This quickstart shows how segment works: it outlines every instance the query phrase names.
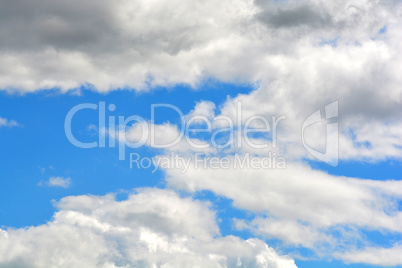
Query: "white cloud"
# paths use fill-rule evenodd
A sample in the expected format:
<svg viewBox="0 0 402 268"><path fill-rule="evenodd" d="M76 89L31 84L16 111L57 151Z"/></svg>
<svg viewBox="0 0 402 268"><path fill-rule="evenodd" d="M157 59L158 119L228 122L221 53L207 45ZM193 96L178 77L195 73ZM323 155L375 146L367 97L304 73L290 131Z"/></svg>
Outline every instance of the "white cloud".
<svg viewBox="0 0 402 268"><path fill-rule="evenodd" d="M189 118L196 117L204 117L210 120L214 118L215 116L215 111L216 107L215 103L214 103L210 101L199 101L201 102L197 102L193 110L190 111L186 116L186 118L191 119Z"/></svg>
<svg viewBox="0 0 402 268"><path fill-rule="evenodd" d="M258 217L249 222L243 220L235 219L235 227L240 230L249 229L258 234L264 237L280 239L286 245L302 246L315 249L318 243L334 243L335 239L329 235L314 227L309 224L303 224L295 220L284 219L279 219L272 217L262 218L264 217Z"/></svg>
<svg viewBox="0 0 402 268"><path fill-rule="evenodd" d="M139 90L147 88L149 84L167 86L179 83L187 83L193 85L202 78L209 67L216 64L216 57L231 45L240 46L242 39L240 31L245 28L255 9L251 1L228 1L224 2L206 1L192 1L184 3L180 1L142 1L136 2L121 0L111 3L104 1L91 1L87 2L58 0L60 1L45 1L32 5L29 1L21 3L2 3L1 10L8 10L9 13L1 12L1 25L10 25L1 32L0 38L9 40L0 49L2 66L1 71L5 75L0 78L0 88L21 91L32 91L42 88L59 87L66 90L91 82L99 91L107 91L111 89L130 87ZM235 56L239 57L240 50L236 48ZM231 55L224 56L230 61ZM15 68L6 68L11 65Z"/></svg>
<svg viewBox="0 0 402 268"><path fill-rule="evenodd" d="M370 247L363 250L356 250L351 252L347 252L338 256L349 263L367 263L373 265L386 266L388 267L400 265L402 264L402 245L395 245L390 248L380 248Z"/></svg>
<svg viewBox="0 0 402 268"><path fill-rule="evenodd" d="M67 177L66 178L62 177L51 177L47 180L46 180L45 184L50 187L55 187L68 188L70 187L72 182L71 178ZM41 181L40 186L42 183Z"/></svg>
<svg viewBox="0 0 402 268"><path fill-rule="evenodd" d="M107 133L113 137L118 138L119 142L128 147L136 147L144 145L150 147L163 149L168 151L179 152L192 155L195 152L202 152L208 154L216 152L215 148L210 146L207 148L201 148L208 145L207 141L189 137L185 132L185 128L180 128L175 125L169 123L155 124L148 122L144 122L142 126L139 122L131 125L131 126L125 128L121 126L119 131L115 133ZM192 144L201 145L201 146L192 146Z"/></svg>
<svg viewBox="0 0 402 268"><path fill-rule="evenodd" d="M273 81L262 80L260 87L250 94L241 95L229 100L223 105L221 113L231 117L236 120L237 103L242 102L243 118L247 119L254 115L262 115L269 118L273 115L286 115L287 119L283 121L278 129L279 149L290 157L309 157L300 142L303 121L311 114L317 110L334 101L339 99L339 130L341 131L339 157L346 160L380 161L392 158L397 159L402 158L401 141L402 135L400 117L402 113L401 97L402 92L398 86L401 82L395 72L402 61L393 57L393 48L387 45L382 41L367 41L358 46L353 46L341 44L337 47L322 46L312 47L299 47L294 53L298 56L290 57L278 56L271 60L272 69L267 70ZM321 144L325 139L325 127L318 136L311 137L312 145ZM380 61L383 68L378 68Z"/></svg>
<svg viewBox="0 0 402 268"><path fill-rule="evenodd" d="M220 237L214 212L210 210L208 204L188 198L181 198L173 191L154 189L140 189L123 201L116 201L113 195L99 196L72 196L63 198L57 205L59 209L53 220L45 225L23 229L2 230L0 234L0 263L2 267L83 267L158 267L272 267L285 268L296 267L293 260L280 256L262 241L257 239L243 240L235 236Z"/></svg>
<svg viewBox="0 0 402 268"><path fill-rule="evenodd" d="M218 169L198 164L196 167L193 160L190 166L184 173L173 165L166 169L166 180L169 186L175 188L192 192L208 190L232 200L235 207L256 213L255 218L249 221L239 219L235 221L238 229L249 229L259 236L270 238L278 238L288 245L297 247L301 246L313 249L316 253L322 256L335 256L345 248L351 250L355 248L358 243L367 243L371 241L361 234L360 230L379 230L385 233L397 233L402 234L402 213L396 204L402 199L402 182L397 180L379 181L345 177L333 176L321 171L312 169L305 164L294 162L287 162L286 169L254 169L249 167Z"/></svg>
<svg viewBox="0 0 402 268"><path fill-rule="evenodd" d="M105 91L127 87L145 91L155 85L169 86L184 82L195 87L202 79L212 77L222 81L253 83L262 80L268 83L277 81L302 82L301 87L312 85L311 89L317 93L325 83L340 85L341 93L351 87L358 88L352 103L363 92L375 93L379 86L399 96L400 36L399 30L401 6L395 2L382 2L370 0L347 2L330 2L317 0L264 2L258 1L187 1L135 1L121 0L112 2L91 0L86 2L61 0L53 1L46 0L34 5L28 1L1 3L1 25L7 25L0 34L1 40L5 40L0 47L1 70L0 88L15 91L32 91L44 88L60 87L64 91L88 83L93 84L98 91ZM338 47L322 45L336 39ZM311 97L309 90L292 88L305 92L304 98ZM332 92L334 86L328 85L323 91ZM378 33L384 26L387 30L382 34ZM309 84L305 84L303 77L308 78ZM376 99L374 95L366 100L371 101ZM289 79L283 80L286 73ZM373 78L378 82L372 84Z"/></svg>
<svg viewBox="0 0 402 268"><path fill-rule="evenodd" d="M15 127L20 125L15 121L13 120L9 120L5 118L0 117L0 127Z"/></svg>

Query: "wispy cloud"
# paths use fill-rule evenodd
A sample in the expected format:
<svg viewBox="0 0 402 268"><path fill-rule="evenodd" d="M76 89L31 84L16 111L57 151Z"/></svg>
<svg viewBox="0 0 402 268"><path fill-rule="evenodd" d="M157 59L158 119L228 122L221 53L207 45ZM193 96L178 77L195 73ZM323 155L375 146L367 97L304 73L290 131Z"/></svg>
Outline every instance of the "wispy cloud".
<svg viewBox="0 0 402 268"><path fill-rule="evenodd" d="M9 120L5 118L0 117L0 127L16 127L21 125L17 123L17 122L13 120Z"/></svg>
<svg viewBox="0 0 402 268"><path fill-rule="evenodd" d="M71 185L72 181L70 177L65 177L67 178L61 177L50 177L48 180L39 182L39 186L46 185L50 187L54 187L69 188Z"/></svg>

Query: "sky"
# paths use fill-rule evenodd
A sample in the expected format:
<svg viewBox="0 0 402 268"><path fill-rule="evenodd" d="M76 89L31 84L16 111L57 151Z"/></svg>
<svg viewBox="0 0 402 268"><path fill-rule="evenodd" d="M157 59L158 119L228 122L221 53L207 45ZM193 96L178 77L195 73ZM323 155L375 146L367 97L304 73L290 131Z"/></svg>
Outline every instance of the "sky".
<svg viewBox="0 0 402 268"><path fill-rule="evenodd" d="M402 79L399 72L402 68L402 5L400 1L321 1L315 0L287 1L233 1L96 0L80 1L72 0L0 1L0 200L0 267L103 267L301 267L402 267Z"/></svg>

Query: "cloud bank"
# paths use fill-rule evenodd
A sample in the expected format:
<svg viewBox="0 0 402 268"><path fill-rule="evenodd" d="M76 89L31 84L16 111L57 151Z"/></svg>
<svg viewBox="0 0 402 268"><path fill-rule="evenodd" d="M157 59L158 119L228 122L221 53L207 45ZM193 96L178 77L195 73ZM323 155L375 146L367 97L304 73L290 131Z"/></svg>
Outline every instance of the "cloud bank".
<svg viewBox="0 0 402 268"><path fill-rule="evenodd" d="M265 267L292 268L296 267L292 259L279 255L262 241L257 239L244 240L233 236L220 237L215 215L208 204L188 198L182 198L172 191L149 188L143 188L128 196L128 200L116 201L114 195L98 196L69 196L62 199L57 203L58 211L52 220L44 225L22 229L0 230L0 266L5 267L109 267L245 267Z"/></svg>

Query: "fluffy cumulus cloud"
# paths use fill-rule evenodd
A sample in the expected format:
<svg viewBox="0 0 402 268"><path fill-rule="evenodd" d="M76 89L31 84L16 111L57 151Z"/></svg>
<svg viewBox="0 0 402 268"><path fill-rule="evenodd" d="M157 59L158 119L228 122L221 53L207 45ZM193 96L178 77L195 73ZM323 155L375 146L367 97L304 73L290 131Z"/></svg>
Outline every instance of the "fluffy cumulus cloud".
<svg viewBox="0 0 402 268"><path fill-rule="evenodd" d="M357 0L352 2L311 0L293 1L188 1L135 1L121 0L111 3L107 1L51 1L43 0L38 2L22 1L3 2L0 7L2 28L0 38L5 41L0 45L1 69L0 89L27 91L57 87L66 90L89 84L102 91L128 87L141 90L158 85L167 86L179 83L186 83L194 86L204 78L212 77L229 82L255 82L261 80L272 82L274 78L287 77L290 82L302 87L298 91L308 99L312 95L303 88L331 92L339 86L339 93L345 92L351 87L356 90L351 95L356 99L367 90L371 93L378 93L378 83L371 83L374 79L383 81L381 90L394 88L390 100L400 99L399 91L394 87L400 82L397 70L400 63L400 35L399 31L401 7L396 1ZM291 84L277 85L286 89ZM374 95L366 101L377 100Z"/></svg>
<svg viewBox="0 0 402 268"><path fill-rule="evenodd" d="M2 267L159 267L296 267L293 260L279 255L262 241L257 239L243 240L235 236L220 237L214 212L210 209L208 204L188 198L182 198L172 191L148 188L138 190L123 201L116 201L114 195L98 196L73 196L65 197L57 203L58 211L54 216L53 220L44 225L22 229L0 230L0 263Z"/></svg>
<svg viewBox="0 0 402 268"><path fill-rule="evenodd" d="M242 39L242 33L247 32L247 25L252 23L252 15L255 9L251 1L224 1L218 3L214 1L135 1L120 0L112 3L105 1L67 1L40 1L35 3L28 1L1 3L1 22L3 26L0 35L1 39L8 40L1 47L2 75L0 81L0 88L12 90L32 91L43 88L59 87L63 90L71 89L87 83L93 85L97 90L104 91L117 88L128 87L140 90L155 85L172 85L176 83L187 83L193 85L211 68L219 62L221 66L226 65L225 61L234 62L236 58L246 58L241 51L243 46L247 46L247 41ZM224 51L234 45L233 55ZM222 57L223 52L228 55Z"/></svg>

